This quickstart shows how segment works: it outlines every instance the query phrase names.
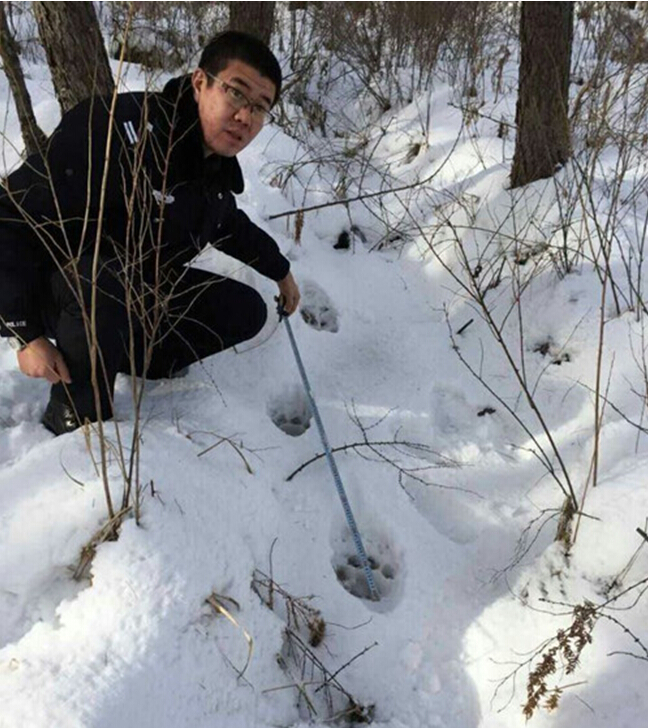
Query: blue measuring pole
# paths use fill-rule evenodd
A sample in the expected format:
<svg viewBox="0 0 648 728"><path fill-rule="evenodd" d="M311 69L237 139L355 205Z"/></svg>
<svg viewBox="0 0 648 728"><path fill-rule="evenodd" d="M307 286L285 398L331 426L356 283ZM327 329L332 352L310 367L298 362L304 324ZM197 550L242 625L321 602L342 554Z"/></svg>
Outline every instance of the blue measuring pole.
<svg viewBox="0 0 648 728"><path fill-rule="evenodd" d="M372 600L379 601L380 596L377 590L366 552L335 461L329 443L311 388L288 317L279 303L278 310L280 318L284 321L290 342L302 380L324 449L327 461L331 470L336 488L343 507L346 519L351 531L356 551L362 566Z"/></svg>

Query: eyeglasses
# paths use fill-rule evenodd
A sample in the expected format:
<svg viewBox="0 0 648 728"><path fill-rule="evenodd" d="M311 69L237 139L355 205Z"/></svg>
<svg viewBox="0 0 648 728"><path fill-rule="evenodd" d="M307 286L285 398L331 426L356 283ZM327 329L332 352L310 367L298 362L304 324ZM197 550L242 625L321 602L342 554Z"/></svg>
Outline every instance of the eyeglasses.
<svg viewBox="0 0 648 728"><path fill-rule="evenodd" d="M205 70L205 74L214 81L224 91L228 103L234 108L238 110L249 108L252 118L257 122L263 124L267 122L274 123L276 119L275 115L266 107L260 103L251 101L245 93Z"/></svg>

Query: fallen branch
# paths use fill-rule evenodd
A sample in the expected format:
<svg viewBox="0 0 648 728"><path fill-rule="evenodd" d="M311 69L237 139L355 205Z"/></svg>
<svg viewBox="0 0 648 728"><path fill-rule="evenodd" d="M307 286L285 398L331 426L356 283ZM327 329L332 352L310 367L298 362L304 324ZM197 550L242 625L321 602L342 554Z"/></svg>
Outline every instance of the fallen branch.
<svg viewBox="0 0 648 728"><path fill-rule="evenodd" d="M366 441L347 444L330 449L332 453L352 451L356 451L362 448L367 448L376 454L383 460L384 456L376 451L375 448L382 447L391 447L395 448L402 447L423 450L428 454L434 454L447 462L427 466L430 468L459 467L460 463L451 460L433 451L423 444L397 440L383 441ZM294 477L310 465L325 457L326 453L322 452L317 454L305 462L290 474L286 479L287 482L291 481ZM417 468L418 471L426 468ZM399 467L395 464L391 463L395 467Z"/></svg>
<svg viewBox="0 0 648 728"><path fill-rule="evenodd" d="M397 470L399 475L399 483L405 492L411 497L404 482L407 476L423 485L464 492L483 498L480 494L470 490L434 482L425 479L420 474L432 469L449 468L457 468L461 466L460 462L451 459L434 450L426 444L397 439L398 433L390 440L369 440L368 431L379 425L384 418L368 426L362 423L354 408L353 414L349 413L350 418L362 434L362 441L342 445L331 449L331 453L346 452L354 452L365 459L384 463ZM326 453L319 452L300 466L287 476L286 481L288 482L310 465L326 457ZM416 465L406 466L396 461L381 451L385 448L390 448L397 454L410 459L415 459ZM440 462L430 462L424 459L432 456Z"/></svg>
<svg viewBox="0 0 648 728"><path fill-rule="evenodd" d="M221 602L226 601L230 602L238 609L239 607L237 602L231 598L218 596L213 592L205 601L213 608L215 612L224 616L236 627L242 631L248 645L248 652L246 661L242 670L237 670L238 677L242 677L245 673L251 661L253 650L253 639L246 629L241 626L228 609Z"/></svg>

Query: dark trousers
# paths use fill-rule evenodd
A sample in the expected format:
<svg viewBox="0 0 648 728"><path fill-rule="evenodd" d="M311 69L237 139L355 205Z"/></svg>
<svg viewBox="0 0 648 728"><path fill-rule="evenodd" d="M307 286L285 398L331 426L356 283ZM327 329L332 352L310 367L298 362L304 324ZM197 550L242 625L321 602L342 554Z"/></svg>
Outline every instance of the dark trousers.
<svg viewBox="0 0 648 728"><path fill-rule="evenodd" d="M95 326L98 340L97 375L100 387L102 419L112 417L112 400L115 378L118 372L133 373L151 379L168 377L192 363L253 337L262 329L267 317L267 308L261 296L253 289L236 281L194 268L182 268L165 271L158 295L153 295L149 285L133 291L141 298L129 307L132 313L129 319L126 303L127 296L120 274L104 261L99 267L96 282ZM55 384L51 390L51 399L73 405L80 421L98 419L91 381L91 367L87 331L82 308L89 314L92 300L92 258L88 256L80 259L77 266L79 284L71 284L71 277L58 271L51 276L44 314L47 336L54 339L68 366L72 381L71 385ZM156 310L160 312L160 324L155 333L150 333ZM79 300L79 287L83 301Z"/></svg>

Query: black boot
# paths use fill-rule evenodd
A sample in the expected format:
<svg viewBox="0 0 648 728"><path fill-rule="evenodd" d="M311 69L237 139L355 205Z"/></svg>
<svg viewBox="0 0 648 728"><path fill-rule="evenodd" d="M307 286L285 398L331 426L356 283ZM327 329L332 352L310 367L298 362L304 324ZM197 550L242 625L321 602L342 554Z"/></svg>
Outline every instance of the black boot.
<svg viewBox="0 0 648 728"><path fill-rule="evenodd" d="M41 421L46 428L57 436L76 430L80 425L74 410L70 405L53 399L50 399Z"/></svg>

